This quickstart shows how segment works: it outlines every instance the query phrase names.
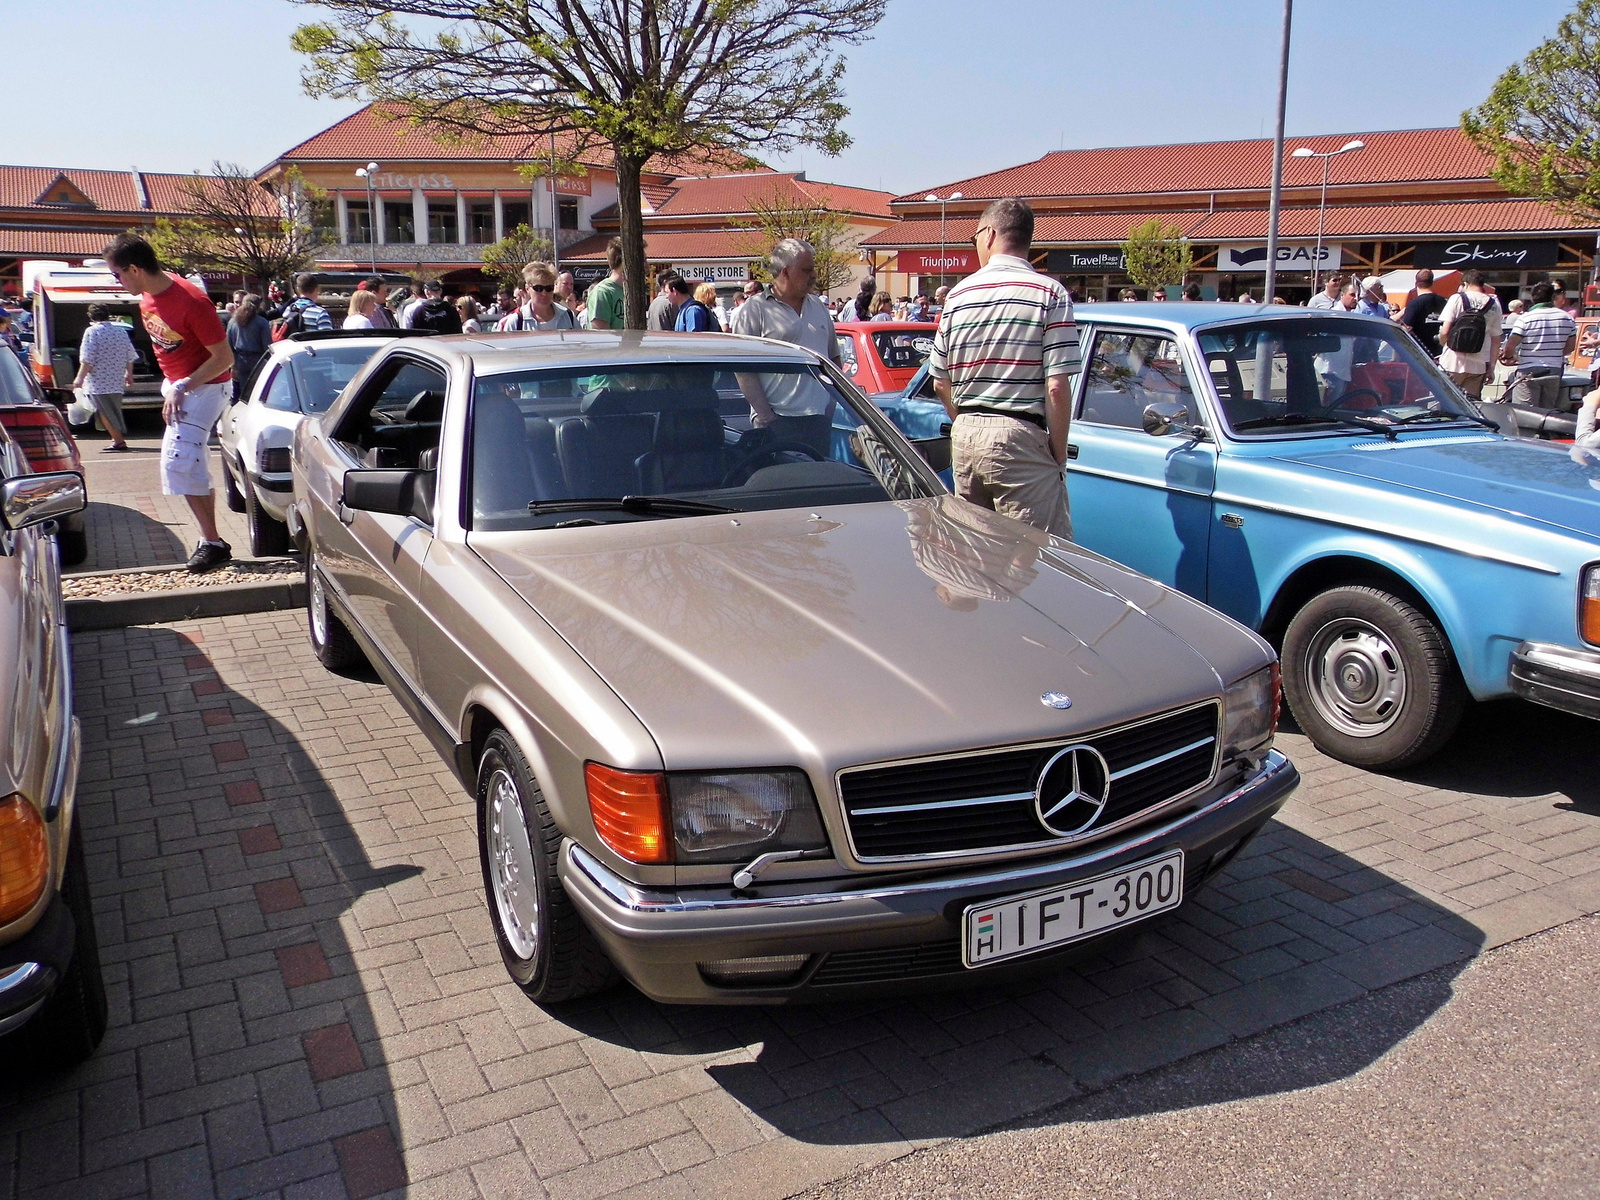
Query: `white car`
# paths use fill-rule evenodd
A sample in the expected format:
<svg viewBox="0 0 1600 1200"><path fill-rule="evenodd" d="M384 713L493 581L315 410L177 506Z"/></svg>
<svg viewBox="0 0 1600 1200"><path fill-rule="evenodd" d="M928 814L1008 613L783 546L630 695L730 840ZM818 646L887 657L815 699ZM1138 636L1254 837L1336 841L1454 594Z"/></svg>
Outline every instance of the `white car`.
<svg viewBox="0 0 1600 1200"><path fill-rule="evenodd" d="M398 336L431 335L431 331L396 330L299 333L272 345L219 423L227 504L232 511L247 513L252 556L288 554L291 542L285 515L293 497L290 451L295 429L304 416L324 413L344 387L377 350Z"/></svg>

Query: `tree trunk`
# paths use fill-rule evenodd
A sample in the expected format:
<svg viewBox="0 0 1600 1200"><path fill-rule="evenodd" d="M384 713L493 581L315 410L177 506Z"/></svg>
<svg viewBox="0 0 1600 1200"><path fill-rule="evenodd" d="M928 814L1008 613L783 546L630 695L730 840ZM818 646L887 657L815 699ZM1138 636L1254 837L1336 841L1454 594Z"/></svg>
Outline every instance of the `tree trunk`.
<svg viewBox="0 0 1600 1200"><path fill-rule="evenodd" d="M626 154L620 148L614 152L623 261L625 310L625 328L644 330L649 299L643 224L640 203L640 177L644 159Z"/></svg>

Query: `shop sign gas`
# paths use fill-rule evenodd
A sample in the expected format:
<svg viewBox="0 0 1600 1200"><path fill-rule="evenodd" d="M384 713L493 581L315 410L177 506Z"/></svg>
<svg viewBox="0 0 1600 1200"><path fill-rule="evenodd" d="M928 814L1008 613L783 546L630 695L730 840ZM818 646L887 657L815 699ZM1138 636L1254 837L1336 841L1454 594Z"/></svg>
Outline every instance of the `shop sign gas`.
<svg viewBox="0 0 1600 1200"><path fill-rule="evenodd" d="M1281 271L1326 271L1338 268L1342 260L1342 245L1338 243L1323 243L1320 249L1314 243L1307 245L1279 245L1277 252L1277 269ZM1267 264L1267 245L1263 244L1242 246L1223 246L1219 248L1216 270L1220 272L1245 273L1250 272L1265 272Z"/></svg>
<svg viewBox="0 0 1600 1200"><path fill-rule="evenodd" d="M964 274L976 271L979 267L975 250L970 249L948 248L942 251L902 250L899 255L899 271L911 274Z"/></svg>
<svg viewBox="0 0 1600 1200"><path fill-rule="evenodd" d="M1463 239L1448 243L1420 243L1416 245L1413 260L1416 267L1455 269L1471 268L1513 270L1551 268L1558 263L1559 245L1557 240L1491 241Z"/></svg>

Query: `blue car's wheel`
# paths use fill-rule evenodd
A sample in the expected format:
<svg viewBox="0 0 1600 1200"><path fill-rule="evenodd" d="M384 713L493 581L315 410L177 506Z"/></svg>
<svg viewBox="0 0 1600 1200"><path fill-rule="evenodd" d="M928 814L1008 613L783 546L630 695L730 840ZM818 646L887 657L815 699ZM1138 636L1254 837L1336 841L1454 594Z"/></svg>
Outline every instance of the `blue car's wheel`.
<svg viewBox="0 0 1600 1200"><path fill-rule="evenodd" d="M1331 589L1315 597L1296 614L1285 633L1282 657L1284 690L1297 723L1318 748L1338 760L1373 769L1396 770L1418 763L1435 753L1454 731L1464 706L1465 692L1445 638L1427 614L1402 598L1372 587L1352 586Z"/></svg>

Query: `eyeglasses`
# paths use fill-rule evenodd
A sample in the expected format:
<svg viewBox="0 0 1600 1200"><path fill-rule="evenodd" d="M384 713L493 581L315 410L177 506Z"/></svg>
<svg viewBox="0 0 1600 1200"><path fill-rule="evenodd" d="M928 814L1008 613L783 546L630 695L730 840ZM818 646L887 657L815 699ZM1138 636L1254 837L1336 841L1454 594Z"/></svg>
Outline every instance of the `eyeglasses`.
<svg viewBox="0 0 1600 1200"><path fill-rule="evenodd" d="M986 231L992 232L992 228L987 226L980 226L974 233L970 240L976 250L979 236Z"/></svg>
<svg viewBox="0 0 1600 1200"><path fill-rule="evenodd" d="M554 285L530 285L530 290L537 293L549 293L554 291Z"/></svg>

